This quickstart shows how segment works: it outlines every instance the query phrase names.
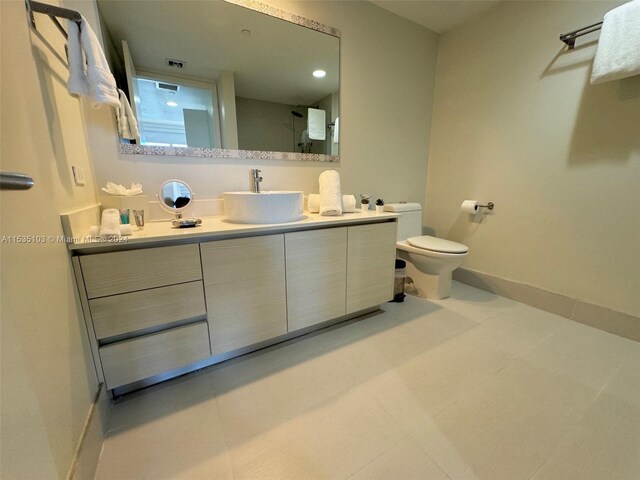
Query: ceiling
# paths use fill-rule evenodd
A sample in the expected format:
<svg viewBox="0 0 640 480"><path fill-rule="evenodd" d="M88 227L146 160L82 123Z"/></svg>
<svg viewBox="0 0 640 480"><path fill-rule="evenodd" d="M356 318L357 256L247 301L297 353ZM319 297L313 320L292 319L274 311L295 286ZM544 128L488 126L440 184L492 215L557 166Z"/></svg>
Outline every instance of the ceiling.
<svg viewBox="0 0 640 480"><path fill-rule="evenodd" d="M373 3L388 11L426 27L438 33L443 33L467 21L475 15L496 5L501 0L475 0L469 1L447 0L369 0Z"/></svg>

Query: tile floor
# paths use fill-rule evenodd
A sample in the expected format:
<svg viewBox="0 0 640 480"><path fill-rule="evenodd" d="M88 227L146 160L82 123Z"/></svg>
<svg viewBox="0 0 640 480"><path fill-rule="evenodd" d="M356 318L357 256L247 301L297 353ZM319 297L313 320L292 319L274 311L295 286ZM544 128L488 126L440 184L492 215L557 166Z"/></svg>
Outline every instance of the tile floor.
<svg viewBox="0 0 640 480"><path fill-rule="evenodd" d="M383 304L384 311L167 382L122 398L114 408L96 479L384 479L603 480L640 478L640 344L455 282L453 298L435 302L409 296L403 304Z"/></svg>

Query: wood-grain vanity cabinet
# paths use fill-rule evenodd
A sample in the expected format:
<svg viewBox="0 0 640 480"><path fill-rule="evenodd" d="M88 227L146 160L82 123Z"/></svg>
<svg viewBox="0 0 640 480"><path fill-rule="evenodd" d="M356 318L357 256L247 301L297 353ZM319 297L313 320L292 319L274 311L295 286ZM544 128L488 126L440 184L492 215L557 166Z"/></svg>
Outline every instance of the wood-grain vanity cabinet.
<svg viewBox="0 0 640 480"><path fill-rule="evenodd" d="M209 241L162 247L152 247L75 256L73 262L97 369L103 376L109 390L156 376L203 365L268 342L299 331L308 331L314 326L374 307L392 298L395 249L396 222L390 222L334 227Z"/></svg>
<svg viewBox="0 0 640 480"><path fill-rule="evenodd" d="M214 356L279 336L287 332L286 296L284 254L284 234L205 242L200 244L212 351Z"/></svg>
<svg viewBox="0 0 640 480"><path fill-rule="evenodd" d="M76 270L83 280L85 308L92 321L87 324L92 332L92 346L97 354L107 388L111 389L206 359L211 355L202 279L199 245L192 244L86 255L78 257Z"/></svg>
<svg viewBox="0 0 640 480"><path fill-rule="evenodd" d="M396 223L381 223L349 227L348 232L347 263L346 314L353 313L371 306L385 303L393 298L393 284L395 264Z"/></svg>
<svg viewBox="0 0 640 480"><path fill-rule="evenodd" d="M342 227L289 233L285 234L286 260L288 331L294 331L346 315L347 241L348 229L357 227Z"/></svg>

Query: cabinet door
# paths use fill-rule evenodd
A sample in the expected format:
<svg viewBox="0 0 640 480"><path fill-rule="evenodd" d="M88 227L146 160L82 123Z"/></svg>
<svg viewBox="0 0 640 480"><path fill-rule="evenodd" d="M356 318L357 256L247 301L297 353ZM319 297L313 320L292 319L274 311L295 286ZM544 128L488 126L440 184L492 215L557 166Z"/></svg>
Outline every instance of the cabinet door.
<svg viewBox="0 0 640 480"><path fill-rule="evenodd" d="M345 315L346 286L347 227L291 233L285 234L287 294L288 330L293 331Z"/></svg>
<svg viewBox="0 0 640 480"><path fill-rule="evenodd" d="M374 224L348 227L347 280L347 292L346 313L350 313L384 303L392 299L393 295L394 269L395 264L396 222Z"/></svg>
<svg viewBox="0 0 640 480"><path fill-rule="evenodd" d="M234 239L201 243L201 252L204 283L212 351L213 355L224 353L284 334L287 330L284 254L284 234Z"/></svg>

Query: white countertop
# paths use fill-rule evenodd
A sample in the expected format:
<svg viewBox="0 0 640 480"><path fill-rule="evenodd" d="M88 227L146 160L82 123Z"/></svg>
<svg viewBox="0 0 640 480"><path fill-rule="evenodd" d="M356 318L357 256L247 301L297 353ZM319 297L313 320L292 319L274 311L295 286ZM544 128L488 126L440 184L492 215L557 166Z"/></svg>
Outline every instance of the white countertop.
<svg viewBox="0 0 640 480"><path fill-rule="evenodd" d="M203 241L229 237L236 235L240 236L253 233L276 233L307 229L311 227L324 227L365 223L374 223L400 217L398 213L386 212L378 213L372 210L363 212L357 209L355 213L346 213L339 216L323 216L306 212L304 218L298 221L278 224L240 224L227 222L224 217L202 217L202 225L191 228L173 228L170 221L147 222L143 228L133 227L133 235L110 241L98 241L94 238L86 237L74 238L72 243L67 244L69 249L75 251L123 249L132 246L139 246L166 243Z"/></svg>

